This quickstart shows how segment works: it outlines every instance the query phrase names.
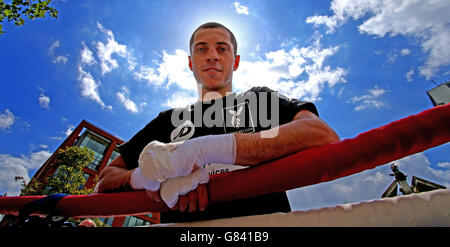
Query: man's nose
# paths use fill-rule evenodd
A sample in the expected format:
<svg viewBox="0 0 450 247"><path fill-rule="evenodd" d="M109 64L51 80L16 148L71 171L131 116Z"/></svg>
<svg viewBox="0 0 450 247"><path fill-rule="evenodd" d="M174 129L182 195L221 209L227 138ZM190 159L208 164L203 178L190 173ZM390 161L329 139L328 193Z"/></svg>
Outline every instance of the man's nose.
<svg viewBox="0 0 450 247"><path fill-rule="evenodd" d="M207 56L207 60L210 61L218 61L219 57L217 52L216 49L209 49Z"/></svg>

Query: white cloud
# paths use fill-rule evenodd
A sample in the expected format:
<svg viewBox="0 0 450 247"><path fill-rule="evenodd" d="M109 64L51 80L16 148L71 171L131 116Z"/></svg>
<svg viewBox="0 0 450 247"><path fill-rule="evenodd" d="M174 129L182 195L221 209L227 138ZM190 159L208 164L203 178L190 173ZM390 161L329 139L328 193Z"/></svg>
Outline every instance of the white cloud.
<svg viewBox="0 0 450 247"><path fill-rule="evenodd" d="M39 103L42 108L49 109L49 106L51 101L49 97L42 92L41 93L38 99Z"/></svg>
<svg viewBox="0 0 450 247"><path fill-rule="evenodd" d="M375 52L374 50L374 54L378 56L382 54L384 52L381 50L376 50Z"/></svg>
<svg viewBox="0 0 450 247"><path fill-rule="evenodd" d="M64 133L67 138L71 133L72 135L73 129L74 131L75 126L71 125L69 125Z"/></svg>
<svg viewBox="0 0 450 247"><path fill-rule="evenodd" d="M249 14L248 7L247 7L236 1L234 3L236 13L241 14L247 15Z"/></svg>
<svg viewBox="0 0 450 247"><path fill-rule="evenodd" d="M48 53L50 56L54 56L55 52L55 51L60 45L59 40L55 40L57 41L53 42L49 48Z"/></svg>
<svg viewBox="0 0 450 247"><path fill-rule="evenodd" d="M438 167L443 168L449 168L450 170L450 162L441 162L437 164Z"/></svg>
<svg viewBox="0 0 450 247"><path fill-rule="evenodd" d="M100 41L94 42L96 46L99 63L102 74L107 73L119 67L119 62L112 56L116 54L121 57L126 58L129 65L129 69L134 69L135 64L134 59L127 49L126 45L120 44L115 40L113 32L105 28L99 23L97 23L97 28L103 33L107 34L107 41L104 43ZM85 70L84 65L90 65L98 63L94 58L94 54L84 42L82 42L82 48L80 52L80 60L78 66L79 73L78 80L80 82L80 86L82 90L81 94L84 97L90 98L100 104L102 108L112 111L112 106L106 105L100 97L99 90L101 83L95 80L93 76L90 72Z"/></svg>
<svg viewBox="0 0 450 247"><path fill-rule="evenodd" d="M81 91L82 96L92 99L102 106L102 108L112 111L112 106L106 105L100 95L101 83L97 80L95 80L93 74L88 69L88 65L99 64L101 73L103 75L113 70L118 68L122 61L116 59L117 56L125 59L129 70L133 71L137 64L135 59L125 44L119 44L115 39L114 33L110 30L106 28L101 24L97 22L97 28L102 34L106 34L106 40L105 42L98 40L93 42L95 48L92 50L87 46L85 42L82 42L82 48L80 52L80 58L78 66L79 75L78 78L82 92ZM129 110L136 113L137 106L121 92L117 92L116 95L121 103ZM141 103L142 107L146 105ZM95 59L96 56L98 60Z"/></svg>
<svg viewBox="0 0 450 247"><path fill-rule="evenodd" d="M112 106L106 106L99 96L98 88L100 84L101 83L97 83L89 72L84 71L82 67L78 65L79 75L78 80L80 81L80 85L82 90L82 96L85 97L89 98L95 101L103 107L101 108L106 108L110 110L112 110Z"/></svg>
<svg viewBox="0 0 450 247"><path fill-rule="evenodd" d="M408 82L410 82L414 79L413 78L415 72L413 68L409 70L405 75L406 78Z"/></svg>
<svg viewBox="0 0 450 247"><path fill-rule="evenodd" d="M0 194L7 192L9 196L19 196L21 187L20 181L15 181L15 176L22 176L27 183L30 179L29 175L30 171L37 169L51 156L51 153L45 150L44 150L29 154L28 156L22 155L19 157L15 157L11 155L7 154L0 154L0 170L2 171L0 174Z"/></svg>
<svg viewBox="0 0 450 247"><path fill-rule="evenodd" d="M149 84L153 84L157 86L161 86L164 81L164 80L159 79L159 77L154 69L150 67L145 66L141 66L139 70L139 71L134 72L134 75L136 79L143 80L147 81Z"/></svg>
<svg viewBox="0 0 450 247"><path fill-rule="evenodd" d="M427 59L424 65L420 67L420 74L428 79L432 77L439 69L442 66L450 65L450 49L447 48L450 41L449 29L450 21L448 14L450 11L450 2L446 0L436 0L424 2L420 0L357 0L353 1L341 0L333 0L330 7L333 13L333 16L310 16L305 21L316 26L322 25L326 25L328 29L327 33L332 33L351 18L356 19L367 18L358 28L360 33L374 35L379 37L383 37L388 34L391 36L401 35L408 36L418 39L421 43L423 51L429 54Z"/></svg>
<svg viewBox="0 0 450 247"><path fill-rule="evenodd" d="M380 108L386 106L386 103L379 98L387 92L385 89L378 88L377 84L373 89L369 89L367 94L360 96L359 97L355 96L350 99L349 103L352 103L357 104L354 109L354 110L359 111L364 109L373 107L378 108Z"/></svg>
<svg viewBox="0 0 450 247"><path fill-rule="evenodd" d="M59 55L59 57L58 55L55 59L54 57L53 63L60 63L65 64L68 60L68 56Z"/></svg>
<svg viewBox="0 0 450 247"><path fill-rule="evenodd" d="M387 54L388 64L392 64L397 60L398 54L394 51L392 51Z"/></svg>
<svg viewBox="0 0 450 247"><path fill-rule="evenodd" d="M321 208L340 204L361 202L376 199L380 199L382 194L395 179L388 175L392 172L389 164L384 165L349 176L332 181L304 187L288 191L288 195L292 210L304 210ZM432 167L426 156L422 153L418 153L393 162L398 166L401 171L407 175L407 182L411 185L412 175L448 187L450 184L450 171L449 167L444 167L448 169L437 169Z"/></svg>
<svg viewBox="0 0 450 247"><path fill-rule="evenodd" d="M151 67L147 66L140 66L139 70L134 72L135 78L139 80L143 80L158 87L165 85L166 89L173 84L177 85L181 88L186 90L190 90L197 91L197 84L193 75L189 68L188 63L188 53L183 50L177 49L174 54L170 54L163 50L162 60L157 66L159 67L155 69Z"/></svg>
<svg viewBox="0 0 450 247"><path fill-rule="evenodd" d="M125 107L125 109L133 113L138 113L139 111L139 110L135 103L130 99L126 97L127 96L125 95L129 93L127 89L124 86L122 89L122 92L117 92L117 94L116 94L118 98L120 103Z"/></svg>
<svg viewBox="0 0 450 247"><path fill-rule="evenodd" d="M142 102L139 104L139 108L141 109L146 107L147 105L147 103L146 102Z"/></svg>
<svg viewBox="0 0 450 247"><path fill-rule="evenodd" d="M168 99L167 100L163 106L169 107L172 108L184 107L190 105L194 103L198 100L198 96L194 96L184 91L179 91L181 92L176 92L172 94L170 98Z"/></svg>
<svg viewBox="0 0 450 247"><path fill-rule="evenodd" d="M387 57L387 62L388 64L392 64L396 61L399 56L406 56L410 54L411 52L410 50L405 48L405 49L400 50L400 51L396 49L392 50L393 51L388 52Z"/></svg>
<svg viewBox="0 0 450 247"><path fill-rule="evenodd" d="M60 45L60 43L58 39L57 41L53 42L49 48L48 53L51 57L54 57L53 62L54 63L60 63L64 64L67 63L68 59L68 55L57 55L56 56L55 51Z"/></svg>
<svg viewBox="0 0 450 247"><path fill-rule="evenodd" d="M95 63L96 62L94 56L93 57L93 52L86 46L84 42L82 42L83 48L80 54L81 58L81 63L84 64L91 65Z"/></svg>
<svg viewBox="0 0 450 247"><path fill-rule="evenodd" d="M234 73L233 86L237 91L242 91L254 86L266 86L287 96L293 98L300 98L304 100L317 101L321 99L320 94L326 86L331 87L337 84L346 82L344 76L348 73L345 69L338 67L324 66L324 62L328 57L332 56L339 50L338 46L326 48L321 48L320 39L317 39L312 45L305 47L300 47L296 46L290 49L285 46L281 49L265 53L265 57L252 62L241 60L238 70Z"/></svg>
<svg viewBox="0 0 450 247"><path fill-rule="evenodd" d="M99 23L97 23L97 26L100 31L108 35L106 44L100 41L96 41L97 54L100 60L100 65L102 70L102 74L108 73L114 69L118 68L118 63L116 59L112 58L113 55L116 54L121 57L126 58L129 64L129 69L133 71L136 65L135 59L130 53L127 49L127 45L120 44L115 40L114 35L112 31L105 28Z"/></svg>
<svg viewBox="0 0 450 247"><path fill-rule="evenodd" d="M75 126L73 125L68 125L64 131L61 131L61 134L63 134L63 136L57 136L49 137L49 139L59 141L61 141L68 137L74 130ZM41 145L41 148L45 148L46 145Z"/></svg>
<svg viewBox="0 0 450 247"><path fill-rule="evenodd" d="M0 113L0 129L2 130L6 130L10 128L14 123L16 118L12 112L7 108L6 108L4 112L5 113Z"/></svg>
<svg viewBox="0 0 450 247"><path fill-rule="evenodd" d="M411 50L410 50L406 48L401 50L401 55L405 56L406 55L410 55L411 54Z"/></svg>
<svg viewBox="0 0 450 247"><path fill-rule="evenodd" d="M420 177L429 181L437 183L442 185L448 187L450 186L450 168L441 165L449 162L442 162L437 164L439 168L437 169L431 167L431 163L423 153L418 153L413 155L406 157L395 162L395 164L399 166L399 169L407 175L408 175L408 183L412 178L412 176Z"/></svg>
<svg viewBox="0 0 450 247"><path fill-rule="evenodd" d="M327 17L329 16L311 16L306 18L306 23L314 24L317 28L320 25L326 25L328 28L327 33L333 33L338 25L338 18L335 16Z"/></svg>

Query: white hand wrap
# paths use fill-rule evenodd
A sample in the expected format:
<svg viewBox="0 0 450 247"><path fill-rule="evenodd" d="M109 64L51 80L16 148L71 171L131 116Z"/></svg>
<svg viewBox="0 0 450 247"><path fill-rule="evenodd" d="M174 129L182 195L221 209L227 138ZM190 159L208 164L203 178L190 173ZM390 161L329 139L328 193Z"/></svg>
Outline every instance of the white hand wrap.
<svg viewBox="0 0 450 247"><path fill-rule="evenodd" d="M156 185L164 181L169 178L185 176L191 173L195 165L201 168L206 164L215 163L234 164L236 156L236 147L234 135L230 134L216 135L205 136L180 142L170 143L166 144L158 141L152 141L144 148L139 157L138 163L142 174ZM151 190L155 191L159 189L159 185L155 186L150 186L157 189Z"/></svg>
<svg viewBox="0 0 450 247"><path fill-rule="evenodd" d="M155 182L150 180L143 175L140 168L138 167L133 171L131 175L130 182L131 187L135 190L145 189L149 190L154 191L158 190L160 186L160 182Z"/></svg>
<svg viewBox="0 0 450 247"><path fill-rule="evenodd" d="M209 175L204 168L200 168L191 174L185 176L170 178L165 181L161 184L160 194L162 199L166 204L167 206L171 208L175 206L178 200L178 196L184 195L197 188L199 184L203 184L208 183L209 179Z"/></svg>

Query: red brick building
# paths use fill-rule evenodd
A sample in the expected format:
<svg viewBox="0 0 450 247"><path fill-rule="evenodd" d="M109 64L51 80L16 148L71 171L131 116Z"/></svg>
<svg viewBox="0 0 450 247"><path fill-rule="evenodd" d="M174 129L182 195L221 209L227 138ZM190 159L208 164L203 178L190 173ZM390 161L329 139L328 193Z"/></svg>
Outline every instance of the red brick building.
<svg viewBox="0 0 450 247"><path fill-rule="evenodd" d="M106 166L115 158L120 154L117 148L117 146L125 142L117 137L84 120L83 120L64 141L35 174L33 178L40 179L53 175L57 168L51 166L55 161L55 155L59 149L63 149L72 146L86 147L90 149L94 152L94 159L92 163L85 167L83 169L86 182L85 187L90 188L95 187L95 179ZM129 216L123 217L100 218L104 223L110 226L118 227L125 226L138 226L160 223L160 213L152 213L154 214Z"/></svg>

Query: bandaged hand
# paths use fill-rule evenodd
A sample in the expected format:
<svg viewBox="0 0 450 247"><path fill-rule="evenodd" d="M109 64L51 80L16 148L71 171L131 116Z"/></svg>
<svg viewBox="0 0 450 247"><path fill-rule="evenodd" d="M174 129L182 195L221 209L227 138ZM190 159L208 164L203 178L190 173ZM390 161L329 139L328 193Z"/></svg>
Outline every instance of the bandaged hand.
<svg viewBox="0 0 450 247"><path fill-rule="evenodd" d="M230 134L216 135L205 136L184 141L166 144L158 141L152 141L143 149L139 157L139 170L135 170L141 174L135 174L137 178L142 175L150 181L145 181L145 185L140 186L150 190L155 191L159 189L161 183L168 179L188 175L192 172L195 165L201 168L206 164L213 163L234 164L236 156L236 147L234 135Z"/></svg>
<svg viewBox="0 0 450 247"><path fill-rule="evenodd" d="M208 183L209 179L209 175L205 168L199 168L192 173L186 176L177 177L168 179L161 183L160 194L162 199L166 204L169 208L173 208L177 203L180 196L185 195L191 191L196 189L199 184L204 184Z"/></svg>

